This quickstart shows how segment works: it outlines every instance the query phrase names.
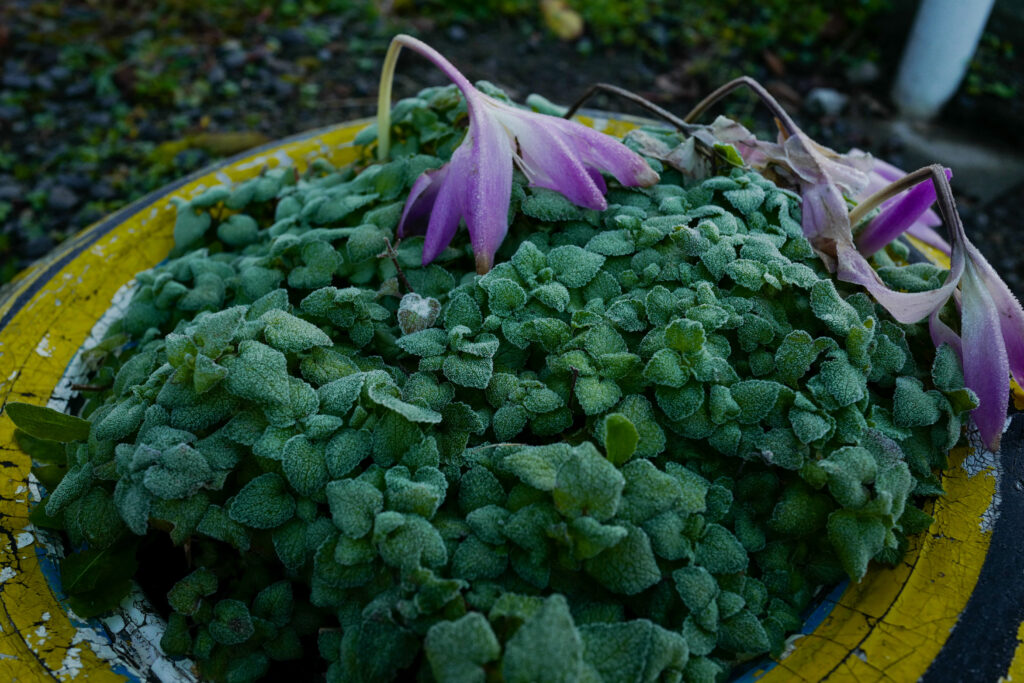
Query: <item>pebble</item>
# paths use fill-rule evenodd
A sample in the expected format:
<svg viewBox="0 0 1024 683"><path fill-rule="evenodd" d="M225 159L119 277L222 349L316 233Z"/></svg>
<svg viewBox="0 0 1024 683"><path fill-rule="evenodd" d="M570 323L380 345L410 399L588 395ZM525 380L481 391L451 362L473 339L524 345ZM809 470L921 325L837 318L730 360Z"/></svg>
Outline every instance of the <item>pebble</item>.
<svg viewBox="0 0 1024 683"><path fill-rule="evenodd" d="M226 73L223 67L216 63L207 73L206 78L210 84L215 85L223 82L226 78Z"/></svg>
<svg viewBox="0 0 1024 683"><path fill-rule="evenodd" d="M93 91L94 87L93 81L89 79L83 79L73 83L66 87L64 91L66 96L72 98L76 98L81 97Z"/></svg>
<svg viewBox="0 0 1024 683"><path fill-rule="evenodd" d="M68 68L58 65L49 69L47 73L52 80L56 82L62 82L71 77L71 72Z"/></svg>
<svg viewBox="0 0 1024 683"><path fill-rule="evenodd" d="M14 202L22 199L25 194L24 188L16 182L10 181L0 181L0 201Z"/></svg>
<svg viewBox="0 0 1024 683"><path fill-rule="evenodd" d="M462 26L457 24L452 26L448 30L448 36L452 41L462 43L468 38L468 31Z"/></svg>
<svg viewBox="0 0 1024 683"><path fill-rule="evenodd" d="M0 121L14 121L19 119L22 115L24 110L19 105L0 105Z"/></svg>
<svg viewBox="0 0 1024 683"><path fill-rule="evenodd" d="M82 192L88 190L91 184L90 180L86 175L79 173L58 173L55 179L59 186L62 185L75 192Z"/></svg>
<svg viewBox="0 0 1024 683"><path fill-rule="evenodd" d="M33 79L28 75L22 72L16 71L9 71L3 75L2 83L5 87L13 89L26 90L32 88Z"/></svg>
<svg viewBox="0 0 1024 683"><path fill-rule="evenodd" d="M225 66L234 69L238 68L244 65L248 58L246 52L239 50L233 50L226 53L223 59Z"/></svg>
<svg viewBox="0 0 1024 683"><path fill-rule="evenodd" d="M841 113L845 108L849 100L848 96L832 88L814 88L807 95L805 99L806 106L813 111L829 116L835 116Z"/></svg>
<svg viewBox="0 0 1024 683"><path fill-rule="evenodd" d="M57 211L67 211L75 207L80 200L77 194L69 188L63 185L56 185L49 193L47 202L50 209Z"/></svg>
<svg viewBox="0 0 1024 683"><path fill-rule="evenodd" d="M92 198L100 200L106 200L114 198L117 194L112 185L107 180L101 180L92 184L90 194Z"/></svg>
<svg viewBox="0 0 1024 683"><path fill-rule="evenodd" d="M877 63L869 60L865 60L857 63L848 68L845 73L847 80L851 83L857 85L869 84L878 80L880 76L880 69Z"/></svg>

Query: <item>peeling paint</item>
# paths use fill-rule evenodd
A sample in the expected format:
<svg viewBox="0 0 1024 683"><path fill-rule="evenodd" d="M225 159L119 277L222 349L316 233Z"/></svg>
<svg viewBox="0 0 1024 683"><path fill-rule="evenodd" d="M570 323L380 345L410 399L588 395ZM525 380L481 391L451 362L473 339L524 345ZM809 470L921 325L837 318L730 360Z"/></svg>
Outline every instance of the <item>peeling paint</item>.
<svg viewBox="0 0 1024 683"><path fill-rule="evenodd" d="M49 358L53 356L54 348L51 344L49 338L49 334L45 334L38 343L35 349L35 353L40 356L45 358Z"/></svg>
<svg viewBox="0 0 1024 683"><path fill-rule="evenodd" d="M979 524L982 532L992 532L999 515L999 506L1001 501L1000 484L1000 473L998 465L998 454L988 450L976 429L972 428L968 434L971 452L962 464L963 469L972 478L981 474L985 474L992 477L995 481L993 494L989 505L981 516ZM1010 423L1009 418L1004 426L1004 432Z"/></svg>

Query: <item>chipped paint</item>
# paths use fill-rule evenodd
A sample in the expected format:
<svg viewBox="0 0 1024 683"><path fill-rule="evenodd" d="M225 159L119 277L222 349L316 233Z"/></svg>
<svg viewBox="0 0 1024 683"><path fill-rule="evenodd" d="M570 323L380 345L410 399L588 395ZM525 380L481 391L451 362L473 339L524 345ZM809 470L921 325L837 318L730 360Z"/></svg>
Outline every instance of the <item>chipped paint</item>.
<svg viewBox="0 0 1024 683"><path fill-rule="evenodd" d="M971 478L985 473L995 479L994 491L988 506L981 516L979 523L982 532L992 532L999 515L999 505L1001 500L1000 487L1000 472L998 466L998 454L986 449L980 436L976 429L972 429L968 436L971 452L961 465ZM1010 423L1008 419L1003 431Z"/></svg>
<svg viewBox="0 0 1024 683"><path fill-rule="evenodd" d="M992 536L977 523L990 506L997 484L993 473L977 466L977 460L964 464L972 454L966 449L958 449L951 454L951 468L941 476L947 495L934 501L929 512L935 520L927 532L911 539L905 560L893 569L873 567L859 584L851 584L835 602L830 613L812 633L808 634L790 654L758 679L766 683L787 683L791 681L891 681L918 680L942 648L975 586Z"/></svg>
<svg viewBox="0 0 1024 683"><path fill-rule="evenodd" d="M49 358L53 355L54 349L50 342L48 334L45 334L40 340L35 349L35 353L45 358Z"/></svg>

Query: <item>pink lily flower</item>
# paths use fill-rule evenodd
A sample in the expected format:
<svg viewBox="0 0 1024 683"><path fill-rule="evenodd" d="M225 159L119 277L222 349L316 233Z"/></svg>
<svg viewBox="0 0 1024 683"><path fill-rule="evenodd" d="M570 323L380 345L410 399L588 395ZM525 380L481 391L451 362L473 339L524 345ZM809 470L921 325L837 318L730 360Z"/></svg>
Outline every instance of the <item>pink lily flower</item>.
<svg viewBox="0 0 1024 683"><path fill-rule="evenodd" d="M658 182L660 176L638 155L614 138L574 122L517 108L487 95L475 88L451 63L430 46L405 34L393 38L382 73L378 114L378 158L386 159L389 149L391 82L399 51L406 46L425 57L445 73L459 89L467 101L469 125L465 139L442 168L424 173L412 186L397 231L399 237L426 229L422 263L429 263L448 246L463 218L469 231L478 273L487 273L493 265L495 253L507 233L513 166L518 166L532 185L557 191L577 205L596 210L608 208L604 195L608 188L600 172L608 172L626 186L649 186Z"/></svg>

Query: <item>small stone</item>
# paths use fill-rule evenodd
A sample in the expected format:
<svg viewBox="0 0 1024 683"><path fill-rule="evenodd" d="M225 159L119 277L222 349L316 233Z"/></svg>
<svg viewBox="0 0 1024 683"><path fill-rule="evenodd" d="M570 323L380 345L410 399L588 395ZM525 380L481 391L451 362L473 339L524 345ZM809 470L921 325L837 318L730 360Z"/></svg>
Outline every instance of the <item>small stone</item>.
<svg viewBox="0 0 1024 683"><path fill-rule="evenodd" d="M113 198L116 196L116 192L110 183L106 180L102 180L92 184L90 193L93 199L108 200Z"/></svg>
<svg viewBox="0 0 1024 683"><path fill-rule="evenodd" d="M71 77L71 72L68 68L58 65L49 69L47 73L52 80L56 82L62 82Z"/></svg>
<svg viewBox="0 0 1024 683"><path fill-rule="evenodd" d="M66 211L75 207L80 200L77 194L69 188L63 185L57 185L49 192L48 199L48 205L50 209L57 211Z"/></svg>
<svg viewBox="0 0 1024 683"><path fill-rule="evenodd" d="M11 71L3 75L2 84L6 87L18 90L25 90L31 88L33 79L28 75L19 71Z"/></svg>
<svg viewBox="0 0 1024 683"><path fill-rule="evenodd" d="M466 40L468 36L466 29L462 26L457 24L449 28L448 33L448 37L454 42L462 43Z"/></svg>
<svg viewBox="0 0 1024 683"><path fill-rule="evenodd" d="M60 173L56 175L56 181L58 185L63 185L76 192L81 192L87 190L90 186L90 179L85 174L79 173Z"/></svg>
<svg viewBox="0 0 1024 683"><path fill-rule="evenodd" d="M869 60L865 60L857 63L848 68L846 72L847 79L851 84L860 85L869 84L878 80L880 76L880 69L877 63Z"/></svg>
<svg viewBox="0 0 1024 683"><path fill-rule="evenodd" d="M39 258L51 250L54 245L54 241L48 236L40 236L28 240L23 249L24 255L31 259Z"/></svg>
<svg viewBox="0 0 1024 683"><path fill-rule="evenodd" d="M215 85L223 82L226 78L226 73L223 67L216 63L209 71L207 74L207 79L209 83Z"/></svg>
<svg viewBox="0 0 1024 683"><path fill-rule="evenodd" d="M848 103L849 97L832 88L814 88L808 94L806 98L806 103L809 109L828 116L835 116L841 113Z"/></svg>
<svg viewBox="0 0 1024 683"><path fill-rule="evenodd" d="M274 95L280 99L286 99L291 97L294 93L295 89L292 84L279 79L275 79L272 84Z"/></svg>
<svg viewBox="0 0 1024 683"><path fill-rule="evenodd" d="M94 86L93 82L88 79L84 79L71 84L65 88L65 95L71 98L75 98L84 96L88 94L93 90Z"/></svg>
<svg viewBox="0 0 1024 683"><path fill-rule="evenodd" d="M247 54L240 50L232 50L225 55L223 60L225 65L229 68L235 69L244 65L248 58Z"/></svg>
<svg viewBox="0 0 1024 683"><path fill-rule="evenodd" d="M14 202L23 199L25 192L24 188L16 182L0 180L0 201Z"/></svg>
<svg viewBox="0 0 1024 683"><path fill-rule="evenodd" d="M89 125L101 128L107 127L111 125L113 120L111 113L106 111L94 111L87 114L85 118L86 121Z"/></svg>
<svg viewBox="0 0 1024 683"><path fill-rule="evenodd" d="M24 114L24 110L19 105L0 105L0 121L16 121Z"/></svg>

